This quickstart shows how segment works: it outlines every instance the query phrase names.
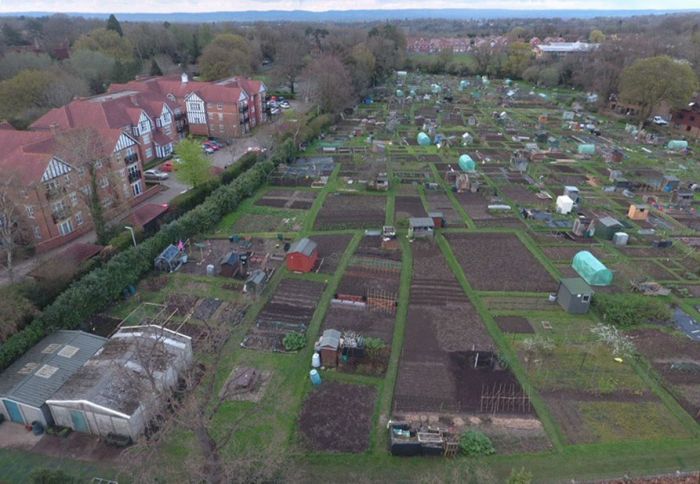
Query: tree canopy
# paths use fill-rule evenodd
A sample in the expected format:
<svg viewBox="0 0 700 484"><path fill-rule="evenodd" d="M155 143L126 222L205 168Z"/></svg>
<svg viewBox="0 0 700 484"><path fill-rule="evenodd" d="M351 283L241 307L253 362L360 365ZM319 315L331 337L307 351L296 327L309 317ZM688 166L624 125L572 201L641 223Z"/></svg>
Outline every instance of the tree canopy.
<svg viewBox="0 0 700 484"><path fill-rule="evenodd" d="M108 19L106 25L106 29L109 30L116 32L121 38L124 35L120 24L114 14L111 14Z"/></svg>
<svg viewBox="0 0 700 484"><path fill-rule="evenodd" d="M177 164L176 177L181 181L194 187L196 187L211 179L212 176L210 170L211 166L209 160L203 152L199 142L191 138L182 140L177 146L176 152L181 161Z"/></svg>
<svg viewBox="0 0 700 484"><path fill-rule="evenodd" d="M235 74L246 74L250 72L252 59L251 48L247 40L240 35L227 33L217 35L208 46L204 49L199 61L202 76L207 80L213 80L220 79Z"/></svg>
<svg viewBox="0 0 700 484"><path fill-rule="evenodd" d="M677 108L686 104L697 87L697 78L689 64L677 61L667 56L658 56L649 58L637 60L622 72L620 90L620 94L623 101L639 105L639 120L644 122L661 102L667 102L672 108Z"/></svg>

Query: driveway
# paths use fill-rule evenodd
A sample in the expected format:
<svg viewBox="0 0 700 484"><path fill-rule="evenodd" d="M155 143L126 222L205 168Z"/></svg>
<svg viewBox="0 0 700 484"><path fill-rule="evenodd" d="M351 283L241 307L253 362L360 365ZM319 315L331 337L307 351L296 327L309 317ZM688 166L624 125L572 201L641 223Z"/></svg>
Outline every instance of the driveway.
<svg viewBox="0 0 700 484"><path fill-rule="evenodd" d="M273 140L275 125L282 117L278 117L273 122L260 125L245 137L235 139L231 145L209 156L213 166L224 168L234 163L252 147L271 148ZM71 242L33 258L15 262L15 280L18 281L24 278L42 260L50 258L60 253L71 245L78 242L85 243L94 243L96 234L92 231ZM170 173L169 178L162 183L166 189L142 203L168 204L174 198L187 190L188 186L178 180L174 173ZM10 283L5 267L0 259L0 286ZM303 112L308 108L302 103L291 101L292 109L298 109Z"/></svg>

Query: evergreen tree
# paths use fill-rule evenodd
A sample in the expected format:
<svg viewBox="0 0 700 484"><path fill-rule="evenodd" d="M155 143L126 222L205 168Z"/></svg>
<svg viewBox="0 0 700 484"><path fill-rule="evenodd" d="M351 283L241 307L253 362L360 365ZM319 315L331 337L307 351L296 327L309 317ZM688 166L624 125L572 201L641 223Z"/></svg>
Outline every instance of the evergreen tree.
<svg viewBox="0 0 700 484"><path fill-rule="evenodd" d="M164 74L163 73L158 64L155 58L153 58L151 63L150 70L150 75L153 76L161 76Z"/></svg>
<svg viewBox="0 0 700 484"><path fill-rule="evenodd" d="M108 18L106 26L107 30L111 30L119 34L120 37L123 37L123 32L120 24L116 17L112 13Z"/></svg>

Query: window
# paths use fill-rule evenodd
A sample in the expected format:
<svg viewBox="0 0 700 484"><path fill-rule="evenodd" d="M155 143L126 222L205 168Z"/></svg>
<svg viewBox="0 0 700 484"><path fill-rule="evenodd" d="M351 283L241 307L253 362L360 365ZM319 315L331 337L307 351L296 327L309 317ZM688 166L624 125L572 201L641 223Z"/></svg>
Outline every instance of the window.
<svg viewBox="0 0 700 484"><path fill-rule="evenodd" d="M90 185L86 185L82 187L81 190L86 196L90 196L92 192L91 186Z"/></svg>
<svg viewBox="0 0 700 484"><path fill-rule="evenodd" d="M150 144L151 142L151 138L150 134L147 133L143 135L143 143L146 144Z"/></svg>
<svg viewBox="0 0 700 484"><path fill-rule="evenodd" d="M219 122L222 122L223 120L223 113L219 113Z"/></svg>
<svg viewBox="0 0 700 484"><path fill-rule="evenodd" d="M96 160L94 165L96 169L98 169L102 168L102 161L100 160Z"/></svg>
<svg viewBox="0 0 700 484"><path fill-rule="evenodd" d="M59 231L62 236L65 236L69 234L73 231L73 227L70 219L64 221L59 224Z"/></svg>
<svg viewBox="0 0 700 484"><path fill-rule="evenodd" d="M70 197L71 204L74 206L78 204L78 199L77 194L76 192L72 192L69 197Z"/></svg>
<svg viewBox="0 0 700 484"><path fill-rule="evenodd" d="M223 104L217 104L217 109L219 110L223 110Z"/></svg>
<svg viewBox="0 0 700 484"><path fill-rule="evenodd" d="M27 215L29 218L33 218L35 217L35 213L34 208L33 206L26 206L26 209Z"/></svg>
<svg viewBox="0 0 700 484"><path fill-rule="evenodd" d="M590 295L583 295L582 298L582 302L586 303L590 301Z"/></svg>
<svg viewBox="0 0 700 484"><path fill-rule="evenodd" d="M152 158L153 154L153 151L150 147L146 149L145 154L146 158Z"/></svg>
<svg viewBox="0 0 700 484"><path fill-rule="evenodd" d="M107 177L106 176L102 176L99 181L99 185L101 188L105 188L109 186L109 181Z"/></svg>
<svg viewBox="0 0 700 484"><path fill-rule="evenodd" d="M33 234L35 239L40 240L42 239L41 230L39 226L34 226L33 229Z"/></svg>
<svg viewBox="0 0 700 484"><path fill-rule="evenodd" d="M85 168L83 166L79 166L77 171L80 177L84 176L85 172Z"/></svg>
<svg viewBox="0 0 700 484"><path fill-rule="evenodd" d="M141 194L143 190L142 187L141 182L140 180L133 184L132 185L132 191L134 196L137 196Z"/></svg>
<svg viewBox="0 0 700 484"><path fill-rule="evenodd" d="M64 206L63 201L59 201L53 204L52 205L52 210L55 214L56 213L63 211L65 207Z"/></svg>
<svg viewBox="0 0 700 484"><path fill-rule="evenodd" d="M66 185L70 184L70 175L66 174L64 177L64 181Z"/></svg>
<svg viewBox="0 0 700 484"><path fill-rule="evenodd" d="M75 216L76 224L78 225L82 225L84 222L82 212L77 212Z"/></svg>

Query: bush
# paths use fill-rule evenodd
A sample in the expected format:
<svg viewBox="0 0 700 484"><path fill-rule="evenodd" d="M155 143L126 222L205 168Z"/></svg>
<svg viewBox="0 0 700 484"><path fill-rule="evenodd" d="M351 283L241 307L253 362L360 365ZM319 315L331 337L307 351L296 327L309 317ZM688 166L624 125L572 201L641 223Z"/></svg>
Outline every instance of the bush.
<svg viewBox="0 0 700 484"><path fill-rule="evenodd" d="M71 484L80 482L79 480L59 469L37 469L32 472L30 476L31 482L33 484Z"/></svg>
<svg viewBox="0 0 700 484"><path fill-rule="evenodd" d="M671 317L671 311L668 305L661 299L635 294L596 294L592 302L592 306L601 319L607 323L623 328L628 328L642 323L668 321Z"/></svg>
<svg viewBox="0 0 700 484"><path fill-rule="evenodd" d="M4 341L14 334L26 325L31 322L32 318L38 313L37 309L30 299L25 296L17 285L13 285L0 288L0 313L3 317L0 320L0 342Z"/></svg>
<svg viewBox="0 0 700 484"><path fill-rule="evenodd" d="M108 245L113 248L113 250L120 252L133 246L133 242L132 237L130 231L123 229L114 236L109 240ZM144 237L143 230L139 227L134 227L134 236L138 242L142 241Z"/></svg>
<svg viewBox="0 0 700 484"><path fill-rule="evenodd" d="M530 484L533 480L533 476L531 472L527 470L522 466L519 470L512 469L509 478L508 476L507 484Z"/></svg>
<svg viewBox="0 0 700 484"><path fill-rule="evenodd" d="M368 356L373 357L378 355L381 351L387 347L386 343L382 339L373 337L366 337L365 340L365 348L367 352Z"/></svg>
<svg viewBox="0 0 700 484"><path fill-rule="evenodd" d="M482 456L494 454L495 450L491 441L484 433L477 431L470 430L463 433L460 438L459 445L462 453L468 456Z"/></svg>
<svg viewBox="0 0 700 484"><path fill-rule="evenodd" d="M286 351L298 351L302 349L306 346L306 337L304 334L297 332L290 332L284 337L283 342Z"/></svg>

